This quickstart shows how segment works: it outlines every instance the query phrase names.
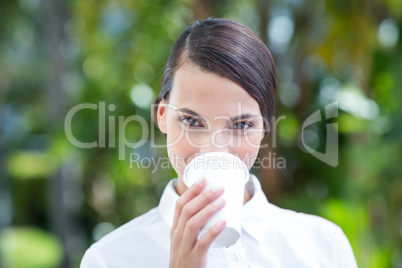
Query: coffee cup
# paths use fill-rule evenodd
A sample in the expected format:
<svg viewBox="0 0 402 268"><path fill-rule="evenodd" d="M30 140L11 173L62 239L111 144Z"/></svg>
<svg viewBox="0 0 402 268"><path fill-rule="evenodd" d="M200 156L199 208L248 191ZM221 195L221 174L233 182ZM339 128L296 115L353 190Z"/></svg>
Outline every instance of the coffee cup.
<svg viewBox="0 0 402 268"><path fill-rule="evenodd" d="M200 231L199 238L207 232L214 224L223 219L226 221L226 226L223 230L210 246L213 247L226 247L235 244L240 237L241 229L241 225L242 209L244 201L244 187L249 178L249 172L245 163L239 158L233 154L221 152L211 152L197 156L189 162L184 171L183 178L184 183L189 187L198 180L203 177L207 179L207 184L203 191L207 191L213 188L221 186L225 189L223 195L218 198L223 198L226 202L225 206L214 215L210 219Z"/></svg>

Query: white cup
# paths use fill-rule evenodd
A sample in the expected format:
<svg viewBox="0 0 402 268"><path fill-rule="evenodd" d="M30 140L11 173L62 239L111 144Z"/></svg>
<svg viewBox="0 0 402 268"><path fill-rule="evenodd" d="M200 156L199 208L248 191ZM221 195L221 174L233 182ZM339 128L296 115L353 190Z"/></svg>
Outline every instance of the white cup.
<svg viewBox="0 0 402 268"><path fill-rule="evenodd" d="M226 202L225 206L213 216L211 218L202 229L199 235L199 239L204 234L215 224L223 218L226 222L226 227L214 241L211 246L214 247L226 247L235 244L240 237L241 227L242 208L244 201L244 186L247 182L249 178L249 173L246 164L239 158L233 154L221 152L213 152L200 155L191 160L185 168L183 176L184 183L189 187L198 180L203 177L208 181L204 191L220 186L225 188L224 194L218 198L223 198Z"/></svg>

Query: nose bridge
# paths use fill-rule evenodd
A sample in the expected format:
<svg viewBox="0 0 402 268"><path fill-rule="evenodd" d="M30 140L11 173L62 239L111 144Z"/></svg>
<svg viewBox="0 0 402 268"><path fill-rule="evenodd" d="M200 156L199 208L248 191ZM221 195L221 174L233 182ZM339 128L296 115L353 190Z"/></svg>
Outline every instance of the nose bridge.
<svg viewBox="0 0 402 268"><path fill-rule="evenodd" d="M214 152L225 152L229 153L231 148L231 144L230 139L231 135L230 134L227 130L219 129L217 129L209 134L208 137L208 141L205 142L206 145L209 145L201 149L201 153Z"/></svg>

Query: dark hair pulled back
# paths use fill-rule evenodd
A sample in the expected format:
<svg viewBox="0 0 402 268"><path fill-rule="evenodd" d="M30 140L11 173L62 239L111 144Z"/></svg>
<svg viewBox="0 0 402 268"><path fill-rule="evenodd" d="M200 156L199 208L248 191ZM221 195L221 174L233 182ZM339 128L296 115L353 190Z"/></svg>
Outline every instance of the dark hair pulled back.
<svg viewBox="0 0 402 268"><path fill-rule="evenodd" d="M190 62L204 71L214 73L231 80L236 83L249 93L250 96L256 100L259 105L261 113L264 119L265 134L269 129L270 120L274 113L275 104L276 70L275 64L271 55L267 47L251 29L237 22L226 19L210 18L203 21L197 21L181 33L171 50L162 79L162 87L159 95L155 102L154 111L156 117L157 106L163 98L167 102L173 85L175 72L186 62Z"/></svg>

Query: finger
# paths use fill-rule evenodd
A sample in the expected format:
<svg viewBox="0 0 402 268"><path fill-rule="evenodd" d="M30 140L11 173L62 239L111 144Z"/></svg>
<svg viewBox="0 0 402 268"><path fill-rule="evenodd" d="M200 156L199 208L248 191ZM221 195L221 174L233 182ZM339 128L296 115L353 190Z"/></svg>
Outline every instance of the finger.
<svg viewBox="0 0 402 268"><path fill-rule="evenodd" d="M224 191L224 187L218 187L207 191L205 191L194 198L185 204L183 208L178 222L177 229L180 230L184 230L182 231L183 233L188 220L209 204L222 195ZM196 238L198 234L198 232L194 233L192 237Z"/></svg>
<svg viewBox="0 0 402 268"><path fill-rule="evenodd" d="M194 248L193 253L197 256L205 256L207 253L210 247L213 242L223 230L226 226L226 222L227 221L223 220L218 221L215 225L211 227L212 228L200 238L196 244Z"/></svg>
<svg viewBox="0 0 402 268"><path fill-rule="evenodd" d="M219 198L202 209L196 214L187 221L185 227L183 235L183 239L182 243L184 248L193 248L197 242L198 235L203 227L213 215L217 213L221 209L225 206L225 201L221 198Z"/></svg>
<svg viewBox="0 0 402 268"><path fill-rule="evenodd" d="M191 200L196 196L200 194L205 187L206 185L206 180L205 178L201 178L183 193L176 202L176 204L173 223L172 228L172 232L176 229L182 210L185 204Z"/></svg>
<svg viewBox="0 0 402 268"><path fill-rule="evenodd" d="M181 222L186 223L188 219L192 217L205 207L215 200L224 193L224 188L222 187L218 187L205 191L192 199L183 206L179 220L178 224L179 226Z"/></svg>
<svg viewBox="0 0 402 268"><path fill-rule="evenodd" d="M193 222L190 226L192 231L188 232L189 231L185 232L187 225L188 220L224 193L224 187L218 187L213 189L206 191L200 194L188 202L183 208L176 229L172 235L173 246L177 246L179 245L184 248L189 252L192 250L197 240L198 235L201 228L212 215L208 215L208 218L204 220L202 225L197 227L197 223ZM181 246L186 243L185 247ZM186 233L186 236L183 235ZM194 227L191 226L194 225Z"/></svg>

